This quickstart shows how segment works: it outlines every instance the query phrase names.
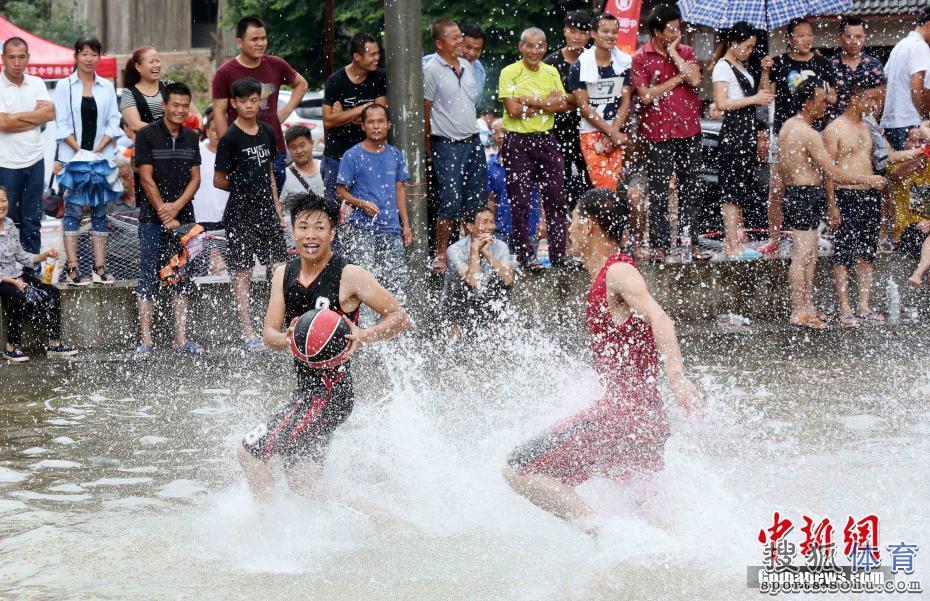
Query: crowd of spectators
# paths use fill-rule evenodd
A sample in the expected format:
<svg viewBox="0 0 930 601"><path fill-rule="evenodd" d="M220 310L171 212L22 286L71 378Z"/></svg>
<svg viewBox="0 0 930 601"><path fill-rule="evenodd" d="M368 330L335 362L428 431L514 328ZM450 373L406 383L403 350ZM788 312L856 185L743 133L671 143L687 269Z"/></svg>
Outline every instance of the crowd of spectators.
<svg viewBox="0 0 930 601"><path fill-rule="evenodd" d="M848 14L838 25L837 51L828 57L816 50L814 25L798 18L787 25L787 52L766 57L762 33L743 22L721 32L714 59L703 65L682 38L683 22L676 6L660 4L644 20L649 40L631 56L616 47L620 23L613 15L571 12L564 18L564 45L554 50L543 30L531 26L519 34L518 60L503 67L495 86L481 60L486 34L476 26L442 18L429 29L433 47L422 60L429 189L431 268L444 277L444 299L453 322L469 315L491 320L501 312L516 271L577 267L565 240L569 217L580 194L591 188L622 189L632 212L626 245L638 261L755 260L792 242L792 324L827 328L831 317L805 301L823 222L836 233L835 278L842 326L884 319L868 303L875 254L897 250L920 260L908 283L921 288L930 265L930 166L924 150L930 131L924 120L930 112L930 8L921 13L912 32L895 46L886 64L863 52L869 36L863 20ZM63 189L64 270L59 283L76 286L113 284L107 264L107 200L117 190L124 205L138 207L140 360L153 352L152 304L160 288L159 268L181 251L180 238L195 224L225 233L226 250L210 257L211 270L228 269L246 352L264 350L252 322L249 291L255 263L273 268L287 259L287 196L309 192L342 203L338 246L348 259L372 271L401 300L408 286L407 248L413 243L407 191L409 157L390 144L391 116L379 41L367 33L355 33L347 45L352 61L326 79L322 103L325 145L321 161L314 158L314 138L305 126L281 127L304 96L308 82L283 59L267 54L268 30L261 20L247 16L236 25L237 55L217 68L211 87L212 107L200 116L188 86L162 78L162 62L155 47L138 47L126 64L123 94L95 72L104 48L91 36L74 43L75 69L50 96L43 81L26 73L29 57L27 42L13 37L3 43L0 94L0 296L12 307L4 356L14 361L26 358L18 343L23 317L31 311L49 318L50 352L72 352L60 339L57 290L41 278L39 263L58 254L39 253L45 167L40 129L53 120L57 131L56 171L62 182L76 182L76 163L104 169L106 195L78 183ZM205 349L185 336L188 280L173 283L176 351L198 355ZM709 195L702 141L704 116L719 120L716 188ZM709 197L719 211L723 242L715 254L699 244ZM797 174L784 164L787 156L804 156L818 171L819 192L799 192ZM89 212L94 264L88 278L77 261L78 233ZM767 199L768 244L756 244L746 233L759 198ZM847 297L848 269L857 277L861 298L854 309ZM851 149L832 139L865 132ZM482 107L486 87L500 101L499 107ZM860 173L858 181L833 177L837 169ZM277 102L283 85L292 89L286 102ZM808 126L817 133L816 142L805 138ZM854 162L869 156L868 167Z"/></svg>

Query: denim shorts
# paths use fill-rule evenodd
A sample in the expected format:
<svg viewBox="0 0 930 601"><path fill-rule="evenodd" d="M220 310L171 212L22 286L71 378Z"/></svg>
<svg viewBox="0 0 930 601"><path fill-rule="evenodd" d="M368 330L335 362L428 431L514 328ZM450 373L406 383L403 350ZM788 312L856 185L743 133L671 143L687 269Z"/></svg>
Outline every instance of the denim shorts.
<svg viewBox="0 0 930 601"><path fill-rule="evenodd" d="M346 257L350 262L371 272L375 277L402 305L405 301L409 277L408 261L405 248L400 234L380 233L352 226L345 226L341 231Z"/></svg>
<svg viewBox="0 0 930 601"><path fill-rule="evenodd" d="M453 142L432 138L432 162L440 203L436 214L442 218L458 220L487 202L487 165L483 148L477 135L469 142L463 141Z"/></svg>
<svg viewBox="0 0 930 601"><path fill-rule="evenodd" d="M83 215L84 205L72 203L65 197L64 205L63 224L63 229L65 233L76 235L80 227ZM94 207L90 207L92 232L99 234L104 234L108 233L107 207L105 203Z"/></svg>

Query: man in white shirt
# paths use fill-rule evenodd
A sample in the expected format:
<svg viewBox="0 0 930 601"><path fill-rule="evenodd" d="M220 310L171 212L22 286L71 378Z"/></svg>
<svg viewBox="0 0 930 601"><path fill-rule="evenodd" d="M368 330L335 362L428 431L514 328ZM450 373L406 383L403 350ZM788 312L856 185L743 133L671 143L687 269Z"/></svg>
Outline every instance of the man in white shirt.
<svg viewBox="0 0 930 601"><path fill-rule="evenodd" d="M880 124L893 148L899 151L904 150L908 130L919 126L923 118L927 113L924 98L927 88L926 79L930 69L930 7L925 7L917 19L916 28L894 46L885 68L888 80L883 115Z"/></svg>
<svg viewBox="0 0 930 601"><path fill-rule="evenodd" d="M39 78L26 73L29 60L28 44L22 39L14 37L6 40L2 47L3 72L0 76L0 184L6 189L10 204L9 215L19 229L22 247L29 253L38 254L40 250L40 229L42 213L42 194L44 186L44 150L40 127L55 119L55 109L44 82Z"/></svg>

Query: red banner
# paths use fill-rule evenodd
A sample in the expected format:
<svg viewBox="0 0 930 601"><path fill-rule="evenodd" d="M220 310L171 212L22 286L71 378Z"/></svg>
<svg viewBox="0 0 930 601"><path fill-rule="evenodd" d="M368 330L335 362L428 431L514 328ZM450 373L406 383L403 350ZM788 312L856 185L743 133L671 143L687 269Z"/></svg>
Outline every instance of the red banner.
<svg viewBox="0 0 930 601"><path fill-rule="evenodd" d="M625 52L632 54L636 50L641 12L641 8L642 0L607 0L604 11L617 17L619 24L619 34L617 42L617 47Z"/></svg>

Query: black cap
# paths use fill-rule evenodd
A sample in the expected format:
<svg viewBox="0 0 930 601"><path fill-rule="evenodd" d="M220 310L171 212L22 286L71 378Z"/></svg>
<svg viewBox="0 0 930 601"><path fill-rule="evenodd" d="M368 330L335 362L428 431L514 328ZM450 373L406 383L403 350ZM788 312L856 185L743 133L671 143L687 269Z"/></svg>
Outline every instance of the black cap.
<svg viewBox="0 0 930 601"><path fill-rule="evenodd" d="M916 22L918 26L922 25L930 21L930 6L926 6L921 12Z"/></svg>
<svg viewBox="0 0 930 601"><path fill-rule="evenodd" d="M567 13L564 19L564 27L572 27L584 30L591 30L592 20L590 14L585 11L580 10L578 11L572 11Z"/></svg>

